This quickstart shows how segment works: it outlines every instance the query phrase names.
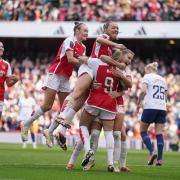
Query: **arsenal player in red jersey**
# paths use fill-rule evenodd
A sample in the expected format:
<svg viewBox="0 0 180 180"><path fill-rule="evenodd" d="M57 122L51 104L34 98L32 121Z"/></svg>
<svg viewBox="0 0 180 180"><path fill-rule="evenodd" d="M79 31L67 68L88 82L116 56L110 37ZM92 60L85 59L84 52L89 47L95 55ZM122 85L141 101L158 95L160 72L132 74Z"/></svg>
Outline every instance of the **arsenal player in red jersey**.
<svg viewBox="0 0 180 180"><path fill-rule="evenodd" d="M2 56L4 52L4 46L2 42L0 40L0 118L1 120L3 106L5 90L5 82L8 87L9 87L13 86L18 80L18 78L14 75L12 75L12 71L9 63L3 59L2 60Z"/></svg>
<svg viewBox="0 0 180 180"><path fill-rule="evenodd" d="M89 90L93 75L92 74L92 70L85 64L84 64L80 66L78 73L78 77L79 77L77 81L73 91L65 100L62 106L61 111L59 118L60 119L66 119L67 121L66 123L70 124L73 118L76 113L83 105L89 93ZM117 24L118 23L112 22L108 22L103 25L104 30L104 34L98 36L94 43L91 55L92 58L99 58L103 55L111 56L112 54L112 48L116 48L122 50L126 48L123 44L119 44L112 41L113 40L117 39L117 36L119 32L119 28ZM112 65L114 65L121 68L125 66L115 61L113 62L105 58L100 59ZM57 118L49 129L49 134L51 134L58 125L58 122L56 122ZM65 135L66 129L62 127L60 137L61 135L64 142L65 140ZM67 149L65 143L61 143L60 145L63 149ZM59 120L62 124L64 123L63 120Z"/></svg>
<svg viewBox="0 0 180 180"><path fill-rule="evenodd" d="M88 34L88 30L87 26L83 23L76 23L74 27L74 36L66 38L60 47L56 57L48 69L47 75L45 80L43 89L45 90L44 93L44 100L43 104L34 111L31 116L24 124L22 127L21 132L22 140L27 141L28 130L30 127L33 121L37 119L46 112L50 110L52 107L56 94L58 95L58 99L62 105L65 98L69 93L70 92L70 88L69 79L76 65L79 65L83 63L82 60L78 59L79 56L84 56L86 52L86 48L82 42L87 40Z"/></svg>

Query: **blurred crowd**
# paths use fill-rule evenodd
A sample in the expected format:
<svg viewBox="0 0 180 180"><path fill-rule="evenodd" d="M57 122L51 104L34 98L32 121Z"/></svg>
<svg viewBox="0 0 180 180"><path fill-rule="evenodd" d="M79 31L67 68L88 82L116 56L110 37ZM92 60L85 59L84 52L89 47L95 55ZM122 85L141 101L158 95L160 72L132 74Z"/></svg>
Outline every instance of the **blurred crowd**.
<svg viewBox="0 0 180 180"><path fill-rule="evenodd" d="M49 58L45 57L39 57L34 61L27 57L21 61L18 59L13 58L11 61L11 67L13 67L13 72L18 76L20 80L14 87L8 88L6 92L5 103L3 111L3 118L0 122L0 131L19 131L18 120L18 110L19 112L18 102L21 97L23 97L24 91L28 89L31 93L35 100L37 105L41 105L43 98L43 90L41 89L46 72L47 67L49 62L53 58ZM159 60L159 73L165 77L168 84L168 90L167 121L165 131L165 138L169 140L173 144L178 144L180 137L180 64L176 63L180 61L172 61L171 66L164 65L164 61ZM125 122L127 129L127 135L130 137L134 137L140 140L140 134L139 129L141 112L139 113L136 112L137 107L136 103L137 99L137 94L139 93L141 86L141 82L143 74L143 70L146 63L149 63L150 60L143 61L136 57L133 62L132 66L133 88L126 93L124 98L125 102L126 115L125 116ZM56 116L60 106L58 103L57 98L51 111L46 113L43 117L40 117L38 121L39 130L40 132L43 128L47 128L54 117ZM72 135L78 135L78 121L80 117L76 116L73 122L73 127L68 133ZM77 73L74 71L72 76L70 80L71 82L71 88L73 89L75 82L77 79ZM155 137L153 125L150 129L151 137Z"/></svg>
<svg viewBox="0 0 180 180"><path fill-rule="evenodd" d="M0 0L0 21L11 21L96 21L103 22L108 20L119 21L180 21L180 0Z"/></svg>

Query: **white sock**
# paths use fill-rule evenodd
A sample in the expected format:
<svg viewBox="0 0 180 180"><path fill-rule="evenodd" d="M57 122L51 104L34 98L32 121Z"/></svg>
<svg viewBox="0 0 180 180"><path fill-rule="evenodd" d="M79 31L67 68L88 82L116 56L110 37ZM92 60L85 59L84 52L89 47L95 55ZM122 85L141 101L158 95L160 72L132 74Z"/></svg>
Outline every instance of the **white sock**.
<svg viewBox="0 0 180 180"><path fill-rule="evenodd" d="M73 110L75 103L74 99L73 99L70 95L66 97L61 108L60 114L60 118L61 117L65 119L70 119L71 121L73 117L70 115L70 118L68 114L69 113L71 113L71 111L69 112L70 109Z"/></svg>
<svg viewBox="0 0 180 180"><path fill-rule="evenodd" d="M127 149L127 146L126 141L121 141L121 148L120 159L120 163L121 167L125 167L126 165Z"/></svg>
<svg viewBox="0 0 180 180"><path fill-rule="evenodd" d="M121 140L120 142L121 132L119 131L113 131L114 141L114 163L115 161L119 162L121 149Z"/></svg>
<svg viewBox="0 0 180 180"><path fill-rule="evenodd" d="M44 114L44 113L41 108L42 107L38 107L35 111L33 111L31 116L28 120L24 122L24 124L26 127L30 127L32 123L42 115Z"/></svg>
<svg viewBox="0 0 180 180"><path fill-rule="evenodd" d="M55 119L50 125L48 129L49 134L53 134L54 130L59 126L59 124Z"/></svg>
<svg viewBox="0 0 180 180"><path fill-rule="evenodd" d="M100 134L100 131L95 129L92 129L91 131L90 144L91 148L94 152L94 156L91 156L90 160L95 160L95 154L98 147L98 143Z"/></svg>
<svg viewBox="0 0 180 180"><path fill-rule="evenodd" d="M62 126L61 127L59 132L64 136L66 135L66 128Z"/></svg>
<svg viewBox="0 0 180 180"><path fill-rule="evenodd" d="M69 161L70 164L75 164L76 161L78 156L79 156L80 153L83 148L84 147L82 142L80 138L76 143L73 151Z"/></svg>
<svg viewBox="0 0 180 180"><path fill-rule="evenodd" d="M88 129L86 126L80 126L80 137L82 142L84 146L85 152L88 152L90 149L90 137Z"/></svg>
<svg viewBox="0 0 180 180"><path fill-rule="evenodd" d="M114 146L114 142L113 131L104 131L104 133L106 141L107 155L107 164L109 165L113 165L113 158Z"/></svg>
<svg viewBox="0 0 180 180"><path fill-rule="evenodd" d="M66 123L71 124L72 120L73 120L74 116L76 113L76 112L73 108L69 107L67 110L60 113L60 118L61 116L64 120L65 118Z"/></svg>

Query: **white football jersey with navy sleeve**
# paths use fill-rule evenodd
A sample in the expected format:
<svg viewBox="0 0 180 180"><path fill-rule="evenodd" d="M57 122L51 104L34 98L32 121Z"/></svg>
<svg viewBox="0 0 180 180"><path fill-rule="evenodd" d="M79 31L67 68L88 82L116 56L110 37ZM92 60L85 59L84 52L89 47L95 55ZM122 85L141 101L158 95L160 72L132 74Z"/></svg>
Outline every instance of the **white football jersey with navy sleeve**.
<svg viewBox="0 0 180 180"><path fill-rule="evenodd" d="M166 100L165 91L167 91L167 84L164 78L157 74L151 73L150 74L146 74L143 78L143 83L147 84L147 91L144 100L144 109L151 109L166 110Z"/></svg>

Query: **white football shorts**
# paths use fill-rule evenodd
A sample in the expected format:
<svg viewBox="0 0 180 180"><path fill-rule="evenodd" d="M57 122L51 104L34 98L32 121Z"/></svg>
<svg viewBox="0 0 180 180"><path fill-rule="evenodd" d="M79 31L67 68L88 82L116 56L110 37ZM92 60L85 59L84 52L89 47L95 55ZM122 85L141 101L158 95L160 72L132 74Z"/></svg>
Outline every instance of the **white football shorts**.
<svg viewBox="0 0 180 180"><path fill-rule="evenodd" d="M78 73L78 77L79 77L86 73L93 79L93 72L86 64L82 64L79 68Z"/></svg>
<svg viewBox="0 0 180 180"><path fill-rule="evenodd" d="M43 84L43 89L45 89L47 87L51 89L56 90L58 92L68 92L68 94L71 90L70 89L70 84L68 78L67 79L64 75L48 74L47 73L45 80Z"/></svg>
<svg viewBox="0 0 180 180"><path fill-rule="evenodd" d="M116 113L111 112L103 110L104 109L101 109L87 105L85 105L84 109L90 114L99 118L99 119L108 120L114 120L116 115Z"/></svg>

